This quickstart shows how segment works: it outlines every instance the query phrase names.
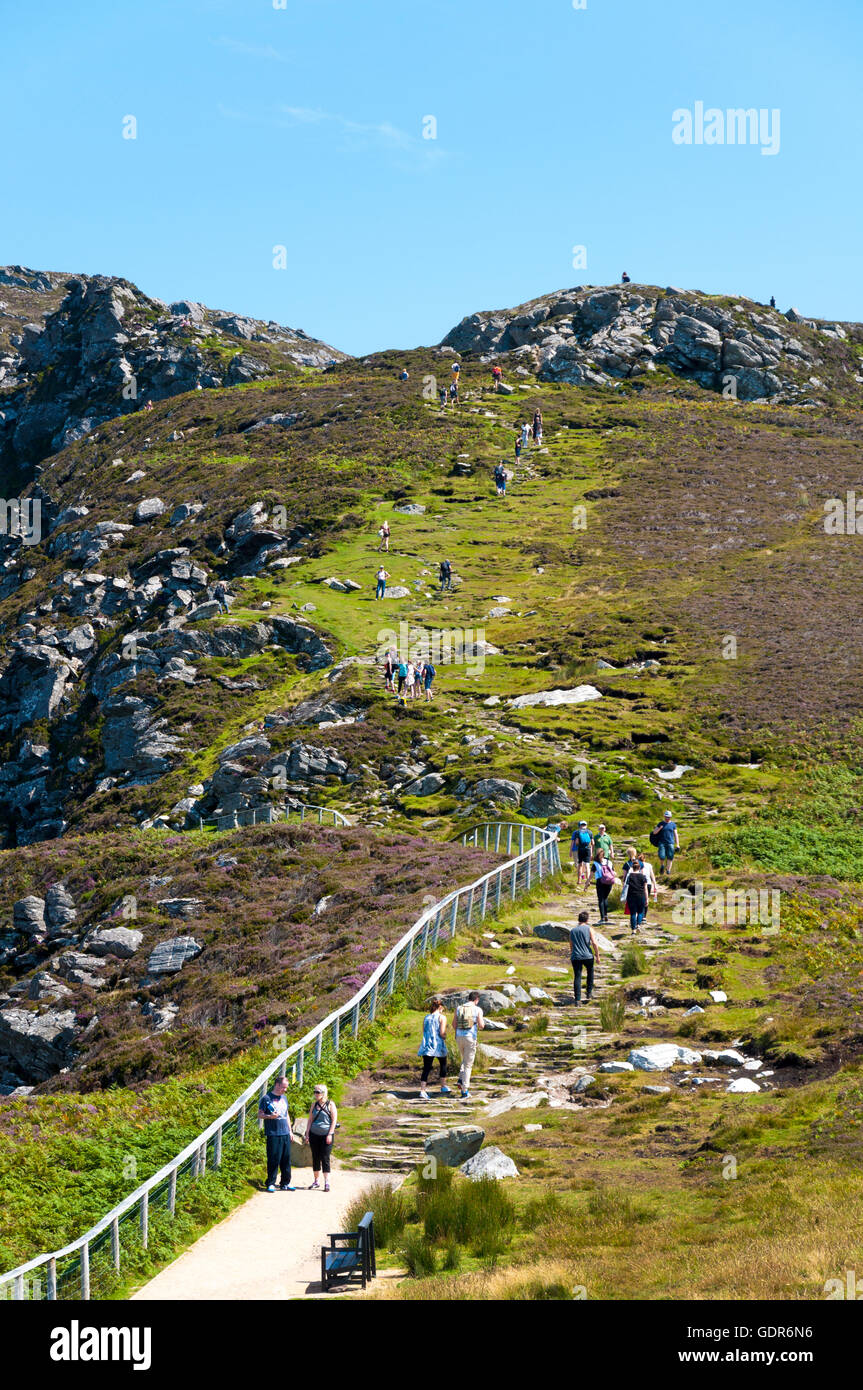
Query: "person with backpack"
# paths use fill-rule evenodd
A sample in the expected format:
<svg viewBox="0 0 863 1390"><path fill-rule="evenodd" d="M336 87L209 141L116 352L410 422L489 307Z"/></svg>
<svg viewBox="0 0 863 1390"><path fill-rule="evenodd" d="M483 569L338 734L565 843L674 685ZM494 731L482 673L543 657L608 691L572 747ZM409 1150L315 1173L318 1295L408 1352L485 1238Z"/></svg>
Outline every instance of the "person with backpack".
<svg viewBox="0 0 863 1390"><path fill-rule="evenodd" d="M471 1074L476 1054L478 1031L484 1028L484 1014L478 1003L479 992L475 990L470 992L467 1002L458 1005L455 1016L455 1030L456 1042L461 1058L461 1065L459 1073L459 1084L462 1101L469 1099Z"/></svg>
<svg viewBox="0 0 863 1390"><path fill-rule="evenodd" d="M493 388L495 392L498 392L502 381L502 369L498 364L492 367L492 374Z"/></svg>
<svg viewBox="0 0 863 1390"><path fill-rule="evenodd" d="M519 463L521 455L522 443L520 434L516 434L514 447L515 451L515 456L516 466Z"/></svg>
<svg viewBox="0 0 863 1390"><path fill-rule="evenodd" d="M378 551L388 552L390 535L390 529L388 521L384 520L381 525L378 532L380 540Z"/></svg>
<svg viewBox="0 0 863 1390"><path fill-rule="evenodd" d="M607 900L617 880L613 867L602 848L597 848L596 855L593 865L595 885L600 919L601 923L608 923L608 913Z"/></svg>
<svg viewBox="0 0 863 1390"><path fill-rule="evenodd" d="M445 1083L447 1073L448 1057L446 1038L447 1021L443 1003L438 996L431 1001L431 1010L426 1015L423 1022L423 1034L418 1054L422 1059L423 1067L421 1080L420 1099L426 1101L430 1099L427 1088L434 1061L438 1062L441 1095L450 1095L451 1091Z"/></svg>
<svg viewBox="0 0 863 1390"><path fill-rule="evenodd" d="M319 1177L322 1170L324 1175L324 1191L330 1191L330 1180L332 1145L338 1117L336 1104L328 1098L328 1090L327 1085L321 1084L314 1087L314 1097L308 1118L306 1136L309 1142L312 1154L313 1180L309 1190L320 1189Z"/></svg>
<svg viewBox="0 0 863 1390"><path fill-rule="evenodd" d="M288 1088L287 1078L280 1076L259 1102L258 1119L263 1121L266 1145L267 1167L266 1189L270 1194L276 1191L276 1180L280 1176L280 1191L294 1191L295 1187L291 1185L291 1123L286 1092Z"/></svg>
<svg viewBox="0 0 863 1390"><path fill-rule="evenodd" d="M459 404L458 383L458 378L454 377L451 382L449 390L450 404L454 406Z"/></svg>
<svg viewBox="0 0 863 1390"><path fill-rule="evenodd" d="M397 683L397 689L396 693L400 703L404 704L404 689L407 678L408 666L406 662L400 661L398 666L396 675Z"/></svg>
<svg viewBox="0 0 863 1390"><path fill-rule="evenodd" d="M650 833L649 837L651 844L657 848L660 861L660 876L667 877L672 864L676 850L680 850L680 845L677 827L670 810L665 810L663 818Z"/></svg>
<svg viewBox="0 0 863 1390"><path fill-rule="evenodd" d="M655 899L658 893L658 887L653 867L651 863L645 859L644 855L640 853L637 856L637 864L638 868L645 876L647 883L647 904L649 909L651 898ZM646 907L644 916L646 917L647 913Z"/></svg>
<svg viewBox="0 0 863 1390"><path fill-rule="evenodd" d="M441 591L452 589L452 573L451 564L448 559L444 559L439 562L439 582Z"/></svg>
<svg viewBox="0 0 863 1390"><path fill-rule="evenodd" d="M507 476L506 469L504 463L500 462L494 469L494 477L498 496L506 496Z"/></svg>
<svg viewBox="0 0 863 1390"><path fill-rule="evenodd" d="M586 821L581 820L572 835L570 850L570 858L578 863L578 882L579 886L588 882L591 862L593 858L593 837L587 827Z"/></svg>
<svg viewBox="0 0 863 1390"><path fill-rule="evenodd" d="M379 569L376 576L376 599L383 599L385 596L387 581L391 576L382 565Z"/></svg>
<svg viewBox="0 0 863 1390"><path fill-rule="evenodd" d="M586 971L586 983L585 1002L590 1001L594 985L594 969L599 960L599 950L595 932L589 924L589 914L585 909L579 913L577 925L569 931L571 953L570 957L573 970L573 989L575 1006L581 1005L581 984L582 972Z"/></svg>
<svg viewBox="0 0 863 1390"><path fill-rule="evenodd" d="M433 698L433 682L436 675L436 669L430 659L424 663L422 670L422 681L425 692L427 703L431 703Z"/></svg>
<svg viewBox="0 0 863 1390"><path fill-rule="evenodd" d="M440 388L439 394L440 404L442 409L445 409L447 404L447 388L444 386Z"/></svg>
<svg viewBox="0 0 863 1390"><path fill-rule="evenodd" d="M629 870L625 879L621 896L621 906L628 914L630 918L631 934L636 934L644 921L648 904L648 882L647 877L636 860L635 866Z"/></svg>

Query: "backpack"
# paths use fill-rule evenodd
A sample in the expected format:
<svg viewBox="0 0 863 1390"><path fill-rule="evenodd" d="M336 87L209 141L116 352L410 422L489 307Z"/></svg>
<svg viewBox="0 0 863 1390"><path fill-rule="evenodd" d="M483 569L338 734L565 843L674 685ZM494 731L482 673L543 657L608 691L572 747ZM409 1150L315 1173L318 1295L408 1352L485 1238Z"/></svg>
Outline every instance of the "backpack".
<svg viewBox="0 0 863 1390"><path fill-rule="evenodd" d="M477 1022L479 1010L477 1005L470 1002L459 1004L457 1011L456 1020L456 1027L465 1032L471 1030ZM470 1011L469 1017L467 1011Z"/></svg>
<svg viewBox="0 0 863 1390"><path fill-rule="evenodd" d="M583 829L578 831L578 840L580 844L586 848L591 844L591 835L588 829Z"/></svg>
<svg viewBox="0 0 863 1390"><path fill-rule="evenodd" d="M656 826L649 834L650 844L656 847L663 841L662 827Z"/></svg>
<svg viewBox="0 0 863 1390"><path fill-rule="evenodd" d="M605 884L612 884L615 880L615 875L613 867L607 860L602 865L599 877L599 881Z"/></svg>

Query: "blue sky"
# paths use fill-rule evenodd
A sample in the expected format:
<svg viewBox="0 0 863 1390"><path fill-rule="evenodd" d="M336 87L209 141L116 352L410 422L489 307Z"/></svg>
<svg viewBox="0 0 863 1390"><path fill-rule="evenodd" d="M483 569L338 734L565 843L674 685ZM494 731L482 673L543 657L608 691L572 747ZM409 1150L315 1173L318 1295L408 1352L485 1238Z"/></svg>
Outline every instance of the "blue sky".
<svg viewBox="0 0 863 1390"><path fill-rule="evenodd" d="M46 269L121 274L162 299L187 298L299 327L350 352L435 342L466 313L511 305L559 287L616 282L625 268L635 281L770 298L823 318L863 319L860 274L863 6L854 0L727 0L711 7L688 0L590 0L580 11L568 0L287 0L282 10L270 0L89 0L82 6L46 0L31 6L0 0L4 55L4 122L0 260ZM705 107L780 109L780 152L764 156L757 145L673 143L672 113L701 101ZM123 117L137 119L137 139L122 139ZM287 248L286 269L273 269L273 246ZM573 247L586 246L587 269L573 268ZM437 139L422 138L427 115L437 121Z"/></svg>

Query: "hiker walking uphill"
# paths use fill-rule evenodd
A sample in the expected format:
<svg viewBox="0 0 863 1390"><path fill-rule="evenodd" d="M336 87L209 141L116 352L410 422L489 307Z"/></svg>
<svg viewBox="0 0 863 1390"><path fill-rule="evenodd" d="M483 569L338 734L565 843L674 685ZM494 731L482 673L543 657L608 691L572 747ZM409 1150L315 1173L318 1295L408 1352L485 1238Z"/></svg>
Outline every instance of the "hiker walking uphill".
<svg viewBox="0 0 863 1390"><path fill-rule="evenodd" d="M594 930L589 924L589 914L585 909L579 913L577 925L570 929L570 957L573 970L573 989L575 1006L580 1005L582 972L586 972L586 985L585 1000L590 1001L593 991L595 966L599 961L599 949Z"/></svg>
<svg viewBox="0 0 863 1390"><path fill-rule="evenodd" d="M608 922L608 899L617 880L611 861L606 856L604 849L598 847L593 865L596 891L600 922L604 923Z"/></svg>
<svg viewBox="0 0 863 1390"><path fill-rule="evenodd" d="M279 1077L259 1103L258 1118L263 1121L266 1145L267 1167L266 1190L271 1193L276 1191L277 1180L280 1176L280 1191L294 1191L291 1181L291 1121L286 1095L288 1084L285 1077Z"/></svg>
<svg viewBox="0 0 863 1390"><path fill-rule="evenodd" d="M578 863L578 883L587 886L593 854L593 837L587 827L586 821L581 820L572 835L570 849L570 858Z"/></svg>
<svg viewBox="0 0 863 1390"><path fill-rule="evenodd" d="M378 551L388 552L389 548L390 530L388 521L384 520L379 528L378 533L380 540Z"/></svg>
<svg viewBox="0 0 863 1390"><path fill-rule="evenodd" d="M452 590L452 572L451 563L448 559L444 559L439 562L439 577L440 591L448 590Z"/></svg>
<svg viewBox="0 0 863 1390"><path fill-rule="evenodd" d="M498 496L506 496L507 475L504 463L501 462L495 466L494 473L494 478Z"/></svg>
<svg viewBox="0 0 863 1390"><path fill-rule="evenodd" d="M462 1100L469 1100L471 1074L476 1054L478 1031L484 1028L484 1014L478 1003L479 997L478 991L471 991L467 1002L457 1006L455 1018L456 1042L461 1058L461 1065L459 1073L459 1083Z"/></svg>
<svg viewBox="0 0 863 1390"><path fill-rule="evenodd" d="M677 827L670 810L666 810L663 815L663 819L654 827L649 836L650 841L657 849L660 861L660 876L667 877L676 852L680 847Z"/></svg>
<svg viewBox="0 0 863 1390"><path fill-rule="evenodd" d="M423 1065L421 1080L420 1099L429 1100L427 1086L434 1062L438 1062L441 1095L451 1095L450 1089L445 1084L448 1062L448 1055L446 1039L447 1021L442 999L437 997L432 1000L430 1012L426 1014L423 1023L423 1037L417 1055L422 1059Z"/></svg>
<svg viewBox="0 0 863 1390"><path fill-rule="evenodd" d="M621 906L629 915L632 934L636 934L644 921L648 904L648 879L637 859L635 865L628 871L622 891L621 900Z"/></svg>
<svg viewBox="0 0 863 1390"><path fill-rule="evenodd" d="M324 1175L324 1191L330 1191L330 1180L332 1146L338 1118L337 1106L329 1099L327 1085L321 1084L314 1087L314 1097L308 1118L306 1136L310 1144L312 1156L313 1180L309 1190L319 1189L321 1170Z"/></svg>
<svg viewBox="0 0 863 1390"><path fill-rule="evenodd" d="M534 414L532 430L533 434L534 445L537 447L541 446L543 430L543 420L541 411L538 407Z"/></svg>

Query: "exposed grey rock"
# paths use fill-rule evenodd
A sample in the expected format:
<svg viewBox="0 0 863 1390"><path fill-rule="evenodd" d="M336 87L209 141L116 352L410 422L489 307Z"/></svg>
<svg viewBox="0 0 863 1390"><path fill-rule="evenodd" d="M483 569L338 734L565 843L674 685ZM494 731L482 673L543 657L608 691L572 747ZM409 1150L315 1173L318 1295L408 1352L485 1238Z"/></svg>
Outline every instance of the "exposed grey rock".
<svg viewBox="0 0 863 1390"><path fill-rule="evenodd" d="M574 804L564 788L558 787L549 792L536 791L526 796L523 800L521 809L524 815L532 819L546 818L570 814L574 809Z"/></svg>
<svg viewBox="0 0 863 1390"><path fill-rule="evenodd" d="M571 928L576 925L575 921L569 922L560 922L548 921L534 925L531 933L544 940L559 942L569 942L569 933Z"/></svg>
<svg viewBox="0 0 863 1390"><path fill-rule="evenodd" d="M13 926L15 930L30 936L37 936L45 933L46 925L44 916L45 910L45 904L44 899L31 895L13 903Z"/></svg>
<svg viewBox="0 0 863 1390"><path fill-rule="evenodd" d="M61 883L57 883L50 886L45 895L45 918L51 935L61 934L75 921L78 915L74 900L65 885Z"/></svg>
<svg viewBox="0 0 863 1390"><path fill-rule="evenodd" d="M178 973L188 961L198 956L203 948L192 936L176 937L159 943L151 953L148 962L148 970L151 975Z"/></svg>
<svg viewBox="0 0 863 1390"><path fill-rule="evenodd" d="M630 1062L622 1061L611 1061L601 1064L598 1070L602 1073L618 1073L631 1072L635 1070L634 1065Z"/></svg>
<svg viewBox="0 0 863 1390"><path fill-rule="evenodd" d="M570 689L561 689L541 691L513 698L508 702L512 708L523 708L539 706L549 706L553 707L578 704L602 698L602 693L591 685L583 685Z"/></svg>
<svg viewBox="0 0 863 1390"><path fill-rule="evenodd" d="M46 1080L72 1061L72 1049L77 1033L74 1009L51 1009L41 1014L13 1007L0 1010L0 1053L9 1055L27 1078L37 1082Z"/></svg>
<svg viewBox="0 0 863 1390"><path fill-rule="evenodd" d="M169 524L173 527L180 525L187 521L195 518L203 509L203 504L187 502L181 504L175 508L170 517Z"/></svg>
<svg viewBox="0 0 863 1390"><path fill-rule="evenodd" d="M468 1160L480 1150L485 1136L485 1130L475 1125L465 1125L435 1132L424 1140L424 1152L438 1162L448 1167L458 1167Z"/></svg>
<svg viewBox="0 0 863 1390"><path fill-rule="evenodd" d="M488 1145L460 1166L460 1171L474 1181L484 1178L502 1179L519 1176L518 1170L513 1160L494 1145Z"/></svg>
<svg viewBox="0 0 863 1390"><path fill-rule="evenodd" d="M508 779L494 777L482 779L475 784L473 792L479 799L504 801L517 805L521 802L522 784Z"/></svg>
<svg viewBox="0 0 863 1390"><path fill-rule="evenodd" d="M43 1001L49 999L58 999L71 993L68 987L46 970L38 971L32 978L27 991L27 997L32 1000Z"/></svg>
<svg viewBox="0 0 863 1390"><path fill-rule="evenodd" d="M139 948L143 940L143 934L140 930L117 926L97 929L90 933L84 942L85 950L98 957L109 955L124 959L131 958Z"/></svg>
<svg viewBox="0 0 863 1390"><path fill-rule="evenodd" d="M394 505L393 512L409 515L424 515L427 509L425 505L417 503L406 502Z"/></svg>
<svg viewBox="0 0 863 1390"><path fill-rule="evenodd" d="M171 898L159 900L157 905L171 917L191 918L197 916L205 905L201 899L190 897L185 898Z"/></svg>
<svg viewBox="0 0 863 1390"><path fill-rule="evenodd" d="M574 1094L581 1094L591 1085L595 1082L596 1078L588 1073L578 1079L573 1089Z"/></svg>
<svg viewBox="0 0 863 1390"><path fill-rule="evenodd" d="M675 1064L680 1062L692 1065L701 1063L701 1054L691 1049L671 1043L659 1043L632 1050L629 1055L629 1060L636 1069L644 1071L663 1071L672 1068Z"/></svg>
<svg viewBox="0 0 863 1390"><path fill-rule="evenodd" d="M165 503L159 497L154 497L142 500L136 507L133 518L136 525L147 523L163 515L166 509Z"/></svg>
<svg viewBox="0 0 863 1390"><path fill-rule="evenodd" d="M423 777L409 783L400 789L402 795L421 797L426 797L441 791L445 785L445 778L437 773L429 773Z"/></svg>

